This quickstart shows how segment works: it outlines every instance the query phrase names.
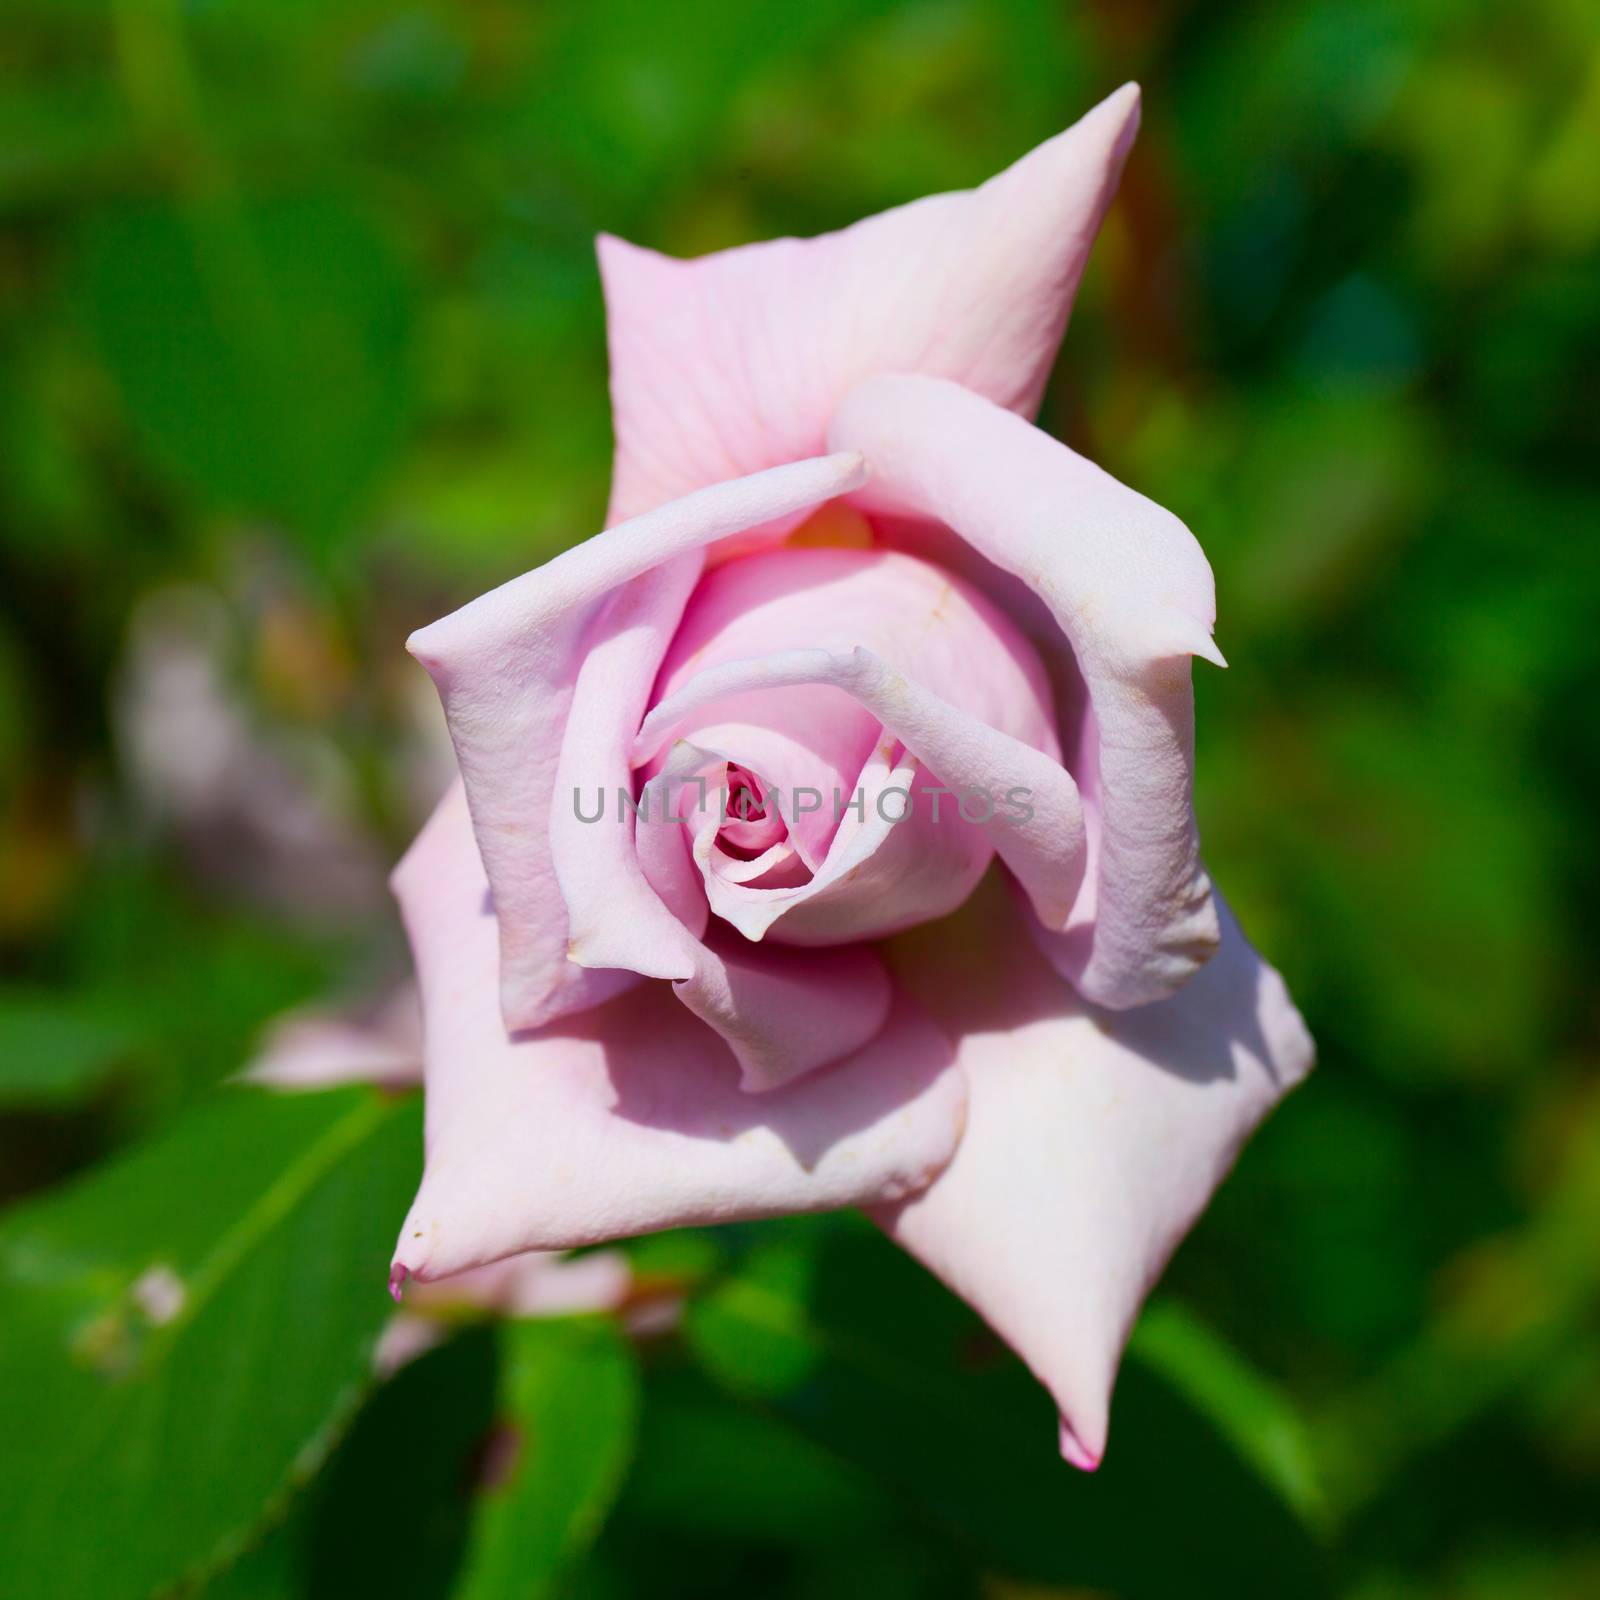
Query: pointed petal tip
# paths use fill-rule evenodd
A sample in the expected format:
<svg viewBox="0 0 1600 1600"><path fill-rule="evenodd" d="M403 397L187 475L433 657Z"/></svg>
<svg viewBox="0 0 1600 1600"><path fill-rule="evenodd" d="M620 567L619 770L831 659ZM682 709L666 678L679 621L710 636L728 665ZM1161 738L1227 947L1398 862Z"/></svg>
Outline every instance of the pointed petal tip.
<svg viewBox="0 0 1600 1600"><path fill-rule="evenodd" d="M1062 1458L1075 1468L1086 1473L1093 1473L1099 1468L1103 1454L1090 1449L1081 1441L1068 1420L1063 1416L1060 1420L1059 1444Z"/></svg>
<svg viewBox="0 0 1600 1600"><path fill-rule="evenodd" d="M871 474L870 466L862 451L846 448L794 464L797 470L805 474L818 497L809 502L808 510L815 510L830 501L855 492L865 486Z"/></svg>
<svg viewBox="0 0 1600 1600"><path fill-rule="evenodd" d="M391 1265L388 1281L389 1294L396 1304L401 1303L405 1284L409 1275L409 1269L403 1264L397 1261Z"/></svg>
<svg viewBox="0 0 1600 1600"><path fill-rule="evenodd" d="M848 459L841 462L841 470L848 486L840 492L851 492L864 486L871 474L871 468L865 456L860 451L848 451L838 453Z"/></svg>
<svg viewBox="0 0 1600 1600"><path fill-rule="evenodd" d="M1102 170L1113 189L1140 127L1141 88L1130 81L1108 95L1068 126L991 179L991 183L1009 184L1018 172L1062 174L1077 172L1087 166Z"/></svg>
<svg viewBox="0 0 1600 1600"><path fill-rule="evenodd" d="M806 1074L800 1073L774 1076L769 1072L765 1073L741 1059L739 1065L739 1086L741 1093L757 1098L774 1093L788 1086Z"/></svg>
<svg viewBox="0 0 1600 1600"><path fill-rule="evenodd" d="M603 284L609 285L610 274L628 274L636 270L642 271L654 266L674 267L685 264L677 258L609 232L599 232L595 237L596 259Z"/></svg>
<svg viewBox="0 0 1600 1600"><path fill-rule="evenodd" d="M431 676L437 678L444 666L444 657L441 649L437 622L412 631L405 641L405 649Z"/></svg>
<svg viewBox="0 0 1600 1600"><path fill-rule="evenodd" d="M669 952L647 957L606 937L603 930L597 928L572 932L566 950L567 960L576 966L589 970L618 970L635 972L642 977L677 983L688 982L695 977L695 969L687 957L678 952ZM508 1026L513 1033L528 1024L511 1025L508 1017Z"/></svg>
<svg viewBox="0 0 1600 1600"><path fill-rule="evenodd" d="M1142 612L1124 612L1117 622L1117 631L1130 669L1185 657L1198 657L1220 668L1227 668L1227 663L1213 637L1211 626L1185 611L1164 608Z"/></svg>
<svg viewBox="0 0 1600 1600"><path fill-rule="evenodd" d="M1156 649L1157 654L1186 655L1201 658L1221 669L1226 669L1227 663L1214 638L1208 625L1189 615L1181 614L1169 618L1162 624L1150 631L1157 636Z"/></svg>
<svg viewBox="0 0 1600 1600"><path fill-rule="evenodd" d="M1139 130L1142 111L1142 90L1137 82L1129 81L1110 93L1080 120L1084 123L1096 121L1116 130L1111 142L1112 157L1119 164L1125 158Z"/></svg>

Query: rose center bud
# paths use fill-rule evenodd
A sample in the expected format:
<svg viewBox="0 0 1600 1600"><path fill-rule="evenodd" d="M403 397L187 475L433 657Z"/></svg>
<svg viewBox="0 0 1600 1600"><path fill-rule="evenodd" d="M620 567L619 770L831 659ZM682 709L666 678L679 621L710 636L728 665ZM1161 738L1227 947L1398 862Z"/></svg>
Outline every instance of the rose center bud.
<svg viewBox="0 0 1600 1600"><path fill-rule="evenodd" d="M717 847L734 859L747 861L755 859L771 847L781 843L786 833L786 826L776 806L769 806L764 786L758 776L741 765L730 763L726 770L725 817L716 835Z"/></svg>
<svg viewBox="0 0 1600 1600"><path fill-rule="evenodd" d="M932 696L953 726L995 729L1052 757L1059 752L1048 682L1036 653L1012 623L969 583L926 561L893 550L790 545L726 560L707 574L694 594L660 671L637 753L647 780L665 771L669 758L721 796L679 830L715 912L750 938L818 946L876 937L953 910L969 895L994 854L987 823L1015 799L1016 773L996 770L952 790L901 739L883 702L860 688L864 670L893 697Z"/></svg>

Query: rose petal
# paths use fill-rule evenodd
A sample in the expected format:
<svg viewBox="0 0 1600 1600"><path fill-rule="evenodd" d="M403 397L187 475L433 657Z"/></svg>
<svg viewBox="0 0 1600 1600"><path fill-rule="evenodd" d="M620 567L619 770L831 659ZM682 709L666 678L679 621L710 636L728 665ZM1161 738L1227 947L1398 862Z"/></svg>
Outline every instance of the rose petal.
<svg viewBox="0 0 1600 1600"><path fill-rule="evenodd" d="M640 986L601 1008L532 1033L507 1034L496 997L497 928L472 834L446 813L429 824L396 872L396 885L417 965L426 1032L427 1160L423 1182L397 1244L393 1276L432 1279L526 1250L576 1246L671 1227L819 1210L904 1196L922 1187L947 1163L961 1133L966 1092L941 1034L903 998L874 1044L849 1061L759 1098L741 1093L734 1058L672 996L656 986Z"/></svg>
<svg viewBox="0 0 1600 1600"><path fill-rule="evenodd" d="M746 1092L767 1092L834 1062L874 1040L890 1018L894 995L887 970L876 952L861 944L821 950L756 949L741 938L722 937L709 946L695 979L675 987L688 1010L715 1029L734 1054L740 1069L740 1085Z"/></svg>
<svg viewBox="0 0 1600 1600"><path fill-rule="evenodd" d="M887 734L861 770L855 795L849 798L825 860L815 872L797 875L770 871L758 880L729 870L717 859L712 838L702 831L694 845L711 909L754 944L770 936L786 945L826 948L883 936L950 912L971 892L991 858L988 844L977 829L952 820L934 822L932 788L914 759L901 755L897 741Z"/></svg>
<svg viewBox="0 0 1600 1600"><path fill-rule="evenodd" d="M1142 1300L1262 1116L1311 1068L1312 1044L1279 976L1253 951L1225 909L1221 951L1176 997L1134 1011L1110 1012L1085 1005L1032 948L1006 897L987 888L959 917L898 940L890 956L897 973L957 1041L957 1057L969 1075L968 1127L953 1163L924 1194L874 1213L891 1235L972 1304L1018 1351L1058 1402L1080 1465L1093 1467L1104 1450L1110 1391L1122 1349Z"/></svg>
<svg viewBox="0 0 1600 1600"><path fill-rule="evenodd" d="M725 758L683 741L641 793L635 835L639 865L657 894L669 889L682 900L690 898L689 876L700 912L698 921L683 923L692 940L676 934L674 946L691 970L688 977L675 983L677 997L733 1050L746 1091L765 1092L838 1060L872 1040L888 1018L892 998L886 968L872 949L856 947L809 954L779 949L758 950L743 941L716 936L706 943L706 898L696 874L696 859L710 853L718 829ZM693 856L688 853L686 835L694 828Z"/></svg>
<svg viewBox="0 0 1600 1600"><path fill-rule="evenodd" d="M718 751L725 763L745 768L759 777L782 827L782 834L812 871L820 867L839 825L831 799L836 792L846 797L854 792L860 770L881 736L879 724L852 699L830 688L805 684L775 705L770 695L732 692L718 701L700 702L682 732L700 746ZM737 814L722 818L721 836L737 839ZM778 728L742 719L771 715ZM654 763L641 763L647 772Z"/></svg>
<svg viewBox="0 0 1600 1600"><path fill-rule="evenodd" d="M1075 781L1053 757L953 707L863 647L846 654L831 654L825 650L792 650L758 660L729 662L704 669L651 711L634 743L634 761L648 760L675 729L693 723L698 706L723 703L726 697L799 684L828 684L852 696L956 796L943 797L943 811L959 822L958 795L987 795L989 816L977 826L1012 871L1048 925L1061 926L1074 902L1084 872L1086 832ZM862 890L876 917L894 918L896 884ZM805 904L841 875L836 870L788 893L781 910ZM1005 804L1007 795L1023 795L1028 810ZM781 927L773 916L760 929ZM954 907L944 905L926 915L940 914ZM977 879L967 881L956 905ZM917 806L931 805L918 795Z"/></svg>
<svg viewBox="0 0 1600 1600"><path fill-rule="evenodd" d="M1058 750L1051 693L1043 663L1009 617L968 582L926 561L896 551L784 547L722 565L707 574L696 589L661 669L657 701L674 696L691 678L723 663L752 660L791 650L818 649L841 655L863 646L964 714L1054 755ZM806 698L785 695L777 716L749 718L789 730L791 703ZM847 776L852 779L875 739L870 732L852 752ZM824 703L848 708L848 699L837 695L821 697ZM753 693L748 704L759 707L772 702ZM746 720L718 713L703 720Z"/></svg>
<svg viewBox="0 0 1600 1600"><path fill-rule="evenodd" d="M843 401L829 434L837 447L862 451L873 476L858 500L869 510L930 520L953 529L996 566L1026 580L1049 606L1070 647L1089 700L1079 747L1067 755L1084 797L1090 864L1072 916L1049 930L1052 959L1090 1000L1113 1007L1139 1005L1174 992L1217 948L1218 923L1209 880L1201 864L1192 807L1193 723L1189 655L1210 654L1214 601L1211 569L1183 523L1019 418L955 384L922 377L880 377L866 381Z"/></svg>
<svg viewBox="0 0 1600 1600"><path fill-rule="evenodd" d="M616 450L611 515L623 518L696 487L817 452L834 406L853 384L874 372L918 372L951 378L1024 415L1036 410L1087 255L1138 125L1138 89L1126 84L1073 125L976 190L926 198L814 240L768 240L683 263L608 237L598 249L607 305Z"/></svg>
<svg viewBox="0 0 1600 1600"><path fill-rule="evenodd" d="M394 994L368 1022L316 1012L292 1013L272 1025L258 1056L241 1076L246 1080L280 1090L318 1090L349 1083L372 1082L396 1087L420 1083L422 1076L422 1045L420 1016L415 989L408 984Z"/></svg>
<svg viewBox="0 0 1600 1600"><path fill-rule="evenodd" d="M578 667L592 623L605 598L648 573L643 587L665 613L692 587L707 543L830 499L860 482L860 460L843 456L797 462L702 490L603 533L412 635L408 647L431 673L444 705L480 847L504 927L502 1001L509 1026L528 1027L598 1002L634 980L626 973L587 971L567 960L567 921L555 881L548 840L555 775ZM644 683L622 686L641 695L648 690L658 657L639 667Z"/></svg>
<svg viewBox="0 0 1600 1600"><path fill-rule="evenodd" d="M821 649L846 655L857 646L872 650L899 673L931 690L955 709L1052 754L1058 753L1049 683L1039 656L1006 617L970 584L920 559L886 550L785 547L727 563L706 575L693 594L660 672L657 700L675 698L688 681L718 666L800 649ZM721 749L783 791L791 836L807 866L818 871L863 764L881 735L880 721L842 690L799 676L778 687L739 689L734 678L722 699L697 695L673 731ZM960 894L931 913L939 916L959 902Z"/></svg>
<svg viewBox="0 0 1600 1600"><path fill-rule="evenodd" d="M632 784L629 744L684 595L665 568L621 589L596 629L578 676L557 776L558 796L598 793L609 800L599 824L582 822L577 805L553 805L549 822L551 860L569 918L568 958L584 967L613 968L673 982L678 998L733 1049L749 1089L769 1089L865 1046L887 1015L887 981L871 951L842 953L833 962L816 962L782 950L738 954L700 942L705 900L673 871L649 878L638 845L639 828L630 811L611 809ZM804 1030L793 1026L797 1008L814 1019ZM828 982L840 984L840 1005L829 1004ZM657 891L684 890L670 905Z"/></svg>
<svg viewBox="0 0 1600 1600"><path fill-rule="evenodd" d="M659 700L632 760L650 770L665 742L678 736L749 768L787 792L791 834L813 877L778 886L725 870L708 837L695 842L713 908L751 938L815 945L874 937L953 910L980 879L993 845L1002 845L1041 903L1061 921L1082 873L1083 828L1074 785L1060 766L1048 678L1036 653L1004 614L961 578L902 553L844 548L783 548L735 560L708 574L695 593L661 670ZM889 747L870 763L875 792L868 796L857 774L886 727L920 759L904 780L918 792L909 819L889 828L905 799L888 794L897 753ZM982 830L962 820L955 794L940 796L938 785L995 793L993 825ZM1017 787L1039 790L1038 814L1012 839L1017 812L1003 797ZM881 795L895 812L843 828L848 804L874 805ZM804 777L816 809L802 814L796 774ZM736 715L768 726L726 725Z"/></svg>
<svg viewBox="0 0 1600 1600"><path fill-rule="evenodd" d="M689 781L702 763L668 760L641 789L638 802L639 819L633 830L637 859L649 888L663 904L676 908L677 917L696 940L703 939L710 913L691 846L695 831L705 825L715 830L722 770L699 786ZM600 825L615 826L616 795L607 798Z"/></svg>

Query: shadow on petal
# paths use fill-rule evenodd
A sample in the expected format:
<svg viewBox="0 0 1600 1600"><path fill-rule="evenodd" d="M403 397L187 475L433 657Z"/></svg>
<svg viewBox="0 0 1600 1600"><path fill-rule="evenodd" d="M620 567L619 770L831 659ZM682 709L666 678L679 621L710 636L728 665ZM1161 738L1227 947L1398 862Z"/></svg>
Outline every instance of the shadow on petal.
<svg viewBox="0 0 1600 1600"><path fill-rule="evenodd" d="M904 994L897 994L883 1030L853 1054L791 1086L756 1095L742 1089L738 1064L725 1043L686 1012L665 984L645 984L597 1011L512 1038L514 1044L566 1040L598 1050L604 1078L594 1073L595 1099L606 1101L605 1114L675 1137L736 1143L761 1130L781 1142L801 1168L811 1173L842 1143L891 1121L908 1104L927 1091L954 1061L948 1040Z"/></svg>

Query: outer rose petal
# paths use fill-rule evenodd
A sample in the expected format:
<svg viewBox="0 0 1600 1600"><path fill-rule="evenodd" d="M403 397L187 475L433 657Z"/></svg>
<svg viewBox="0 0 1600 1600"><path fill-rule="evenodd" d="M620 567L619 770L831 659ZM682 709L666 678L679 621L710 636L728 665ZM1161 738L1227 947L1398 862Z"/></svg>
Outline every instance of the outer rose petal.
<svg viewBox="0 0 1600 1600"><path fill-rule="evenodd" d="M1078 749L1067 756L1083 790L1090 866L1067 926L1052 927L1051 958L1091 1001L1117 1007L1140 1005L1174 992L1215 951L1219 930L1209 880L1201 864L1192 806L1193 720L1189 656L1198 653L1219 661L1210 637L1215 605L1211 571L1197 543L1179 520L1019 418L955 384L924 377L871 378L846 397L829 432L837 447L863 451L873 474L859 498L869 510L931 521L953 529L996 566L1025 580L1046 602L1069 643L1089 700Z"/></svg>
<svg viewBox="0 0 1600 1600"><path fill-rule="evenodd" d="M916 372L950 378L1025 416L1036 410L1089 250L1137 128L1139 91L1129 83L1058 135L976 190L924 198L818 239L763 241L683 263L605 236L598 246L607 306L616 451L610 516L617 521L697 487L818 452L833 407L854 383L876 372Z"/></svg>
<svg viewBox="0 0 1600 1600"><path fill-rule="evenodd" d="M1253 951L1226 910L1219 954L1176 997L1132 1011L1106 1012L1085 1005L1033 950L1006 898L989 885L956 919L903 937L890 956L895 967L951 1034L969 1081L969 1124L954 1161L926 1193L873 1213L890 1234L963 1296L1014 1346L1055 1397L1063 1418L1063 1454L1091 1470L1104 1451L1110 1392L1121 1350L1145 1295L1261 1118L1310 1068L1314 1048L1278 974Z"/></svg>
<svg viewBox="0 0 1600 1600"><path fill-rule="evenodd" d="M863 472L857 457L795 462L740 481L724 482L609 530L413 634L407 646L432 675L444 705L483 858L504 927L502 1000L508 1025L526 1028L596 1003L633 981L630 974L589 972L567 960L567 926L550 859L551 795L574 685L595 614L616 589L645 591L665 615L691 588L709 542L787 516L855 487ZM638 694L646 693L657 662L649 661Z"/></svg>
<svg viewBox="0 0 1600 1600"><path fill-rule="evenodd" d="M394 874L416 963L424 1011L427 1086L426 1167L422 1185L398 1240L392 1281L432 1279L530 1249L564 1248L677 1226L827 1209L902 1197L927 1184L950 1160L964 1121L965 1089L942 1035L902 998L878 1039L855 1058L766 1096L744 1095L731 1053L658 986L641 986L599 1009L533 1033L507 1034L496 1002L497 926L476 844L460 810L443 809L430 822Z"/></svg>
<svg viewBox="0 0 1600 1600"><path fill-rule="evenodd" d="M755 950L737 936L724 935L708 950L694 981L674 986L688 1009L717 1031L739 1063L741 1087L754 1093L776 1088L857 1051L874 1040L890 1019L894 997L888 973L875 951L857 946L813 951Z"/></svg>

